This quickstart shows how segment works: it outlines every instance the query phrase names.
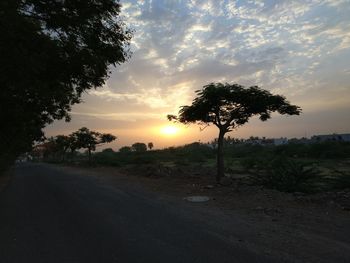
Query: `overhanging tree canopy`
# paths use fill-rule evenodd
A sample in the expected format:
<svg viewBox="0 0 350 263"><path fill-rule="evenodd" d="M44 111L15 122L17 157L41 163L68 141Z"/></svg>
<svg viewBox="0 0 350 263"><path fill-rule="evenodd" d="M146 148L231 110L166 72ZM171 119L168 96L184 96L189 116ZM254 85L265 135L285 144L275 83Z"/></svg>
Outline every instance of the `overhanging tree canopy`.
<svg viewBox="0 0 350 263"><path fill-rule="evenodd" d="M69 119L69 112L73 104L80 102L80 96L84 91L101 86L105 81L109 73L108 66L123 63L130 56L128 49L131 33L119 18L120 4L118 0L49 0L45 1L37 0L1 0L0 5L0 115L2 122L0 132L1 142L0 167L3 160L11 159L19 153L30 149L33 141L39 139L42 135L41 129L47 124L56 119Z"/></svg>
<svg viewBox="0 0 350 263"><path fill-rule="evenodd" d="M300 107L290 104L285 97L278 95L272 95L269 91L261 89L257 86L253 86L248 88L237 84L210 83L209 85L204 86L202 90L196 91L197 95L190 106L182 106L179 112L178 116L172 115L168 115L168 119L177 121L186 124L195 123L203 125L208 125L213 124L218 127L219 131L218 142L217 169L217 180L219 181L224 174L223 144L224 136L226 133L247 123L251 117L258 116L261 121L265 121L270 118L273 112L277 112L283 115L299 115L301 111Z"/></svg>

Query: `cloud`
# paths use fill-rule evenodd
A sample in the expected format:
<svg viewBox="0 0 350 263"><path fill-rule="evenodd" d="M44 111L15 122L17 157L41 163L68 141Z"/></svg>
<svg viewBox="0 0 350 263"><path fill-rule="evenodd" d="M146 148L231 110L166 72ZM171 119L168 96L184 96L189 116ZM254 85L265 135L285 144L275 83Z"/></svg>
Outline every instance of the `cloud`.
<svg viewBox="0 0 350 263"><path fill-rule="evenodd" d="M117 69L108 82L108 88L91 94L107 100L123 100L136 105L145 105L151 109L160 108L173 108L182 103L189 102L194 90L211 81L239 81L245 84L257 84L269 89L294 96L306 93L310 90L325 87L339 76L330 76L328 81L323 79L325 62L338 60L340 56L349 56L350 40L350 20L348 16L349 6L343 1L312 0L308 1L271 0L267 1L256 0L248 1L154 1L125 1L125 10L130 23L135 27L135 50L130 62ZM173 92L177 83L186 83L186 88L178 92ZM343 74L342 79L349 80L348 74Z"/></svg>
<svg viewBox="0 0 350 263"><path fill-rule="evenodd" d="M91 91L90 94L98 97L103 99L107 101L127 102L130 106L135 105L143 105L150 109L155 109L164 111L177 109L179 106L184 105L188 102L188 90L191 84L190 82L184 82L182 83L178 83L167 88L166 90L157 88L138 89L137 92L133 91L132 93L124 92L117 92L110 89L106 88L102 90ZM177 97L176 101L173 97Z"/></svg>
<svg viewBox="0 0 350 263"><path fill-rule="evenodd" d="M133 56L128 62L112 69L112 74L104 88L93 91L86 98L86 105L79 106L79 114L91 115L95 114L93 118L133 120L161 117L165 114L177 112L178 108L191 102L194 92L206 84L213 81L236 82L245 85L258 85L277 93L284 94L288 99L310 105L313 112L322 111L322 103L327 101L327 96L332 96L334 103L327 103L329 110L343 107L343 100L336 100L332 94L346 99L349 92L350 76L349 72L350 50L350 6L348 0L251 0L247 1L229 0L146 0L142 1L124 0L122 10L125 22L135 31L132 43ZM317 98L312 94L321 94L324 99Z"/></svg>

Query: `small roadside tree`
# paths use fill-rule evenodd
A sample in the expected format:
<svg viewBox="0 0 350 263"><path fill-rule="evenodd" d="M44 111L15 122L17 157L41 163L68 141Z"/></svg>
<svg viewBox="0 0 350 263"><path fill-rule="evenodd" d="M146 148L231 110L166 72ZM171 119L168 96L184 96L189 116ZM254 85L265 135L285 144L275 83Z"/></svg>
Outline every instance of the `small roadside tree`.
<svg viewBox="0 0 350 263"><path fill-rule="evenodd" d="M110 134L102 134L98 132L94 131L90 131L87 127L82 127L77 131L72 134L72 136L74 136L76 140L76 144L78 149L84 148L87 149L89 162L91 162L91 153L96 150L96 146L114 141L116 138L114 135Z"/></svg>
<svg viewBox="0 0 350 263"><path fill-rule="evenodd" d="M216 179L218 183L224 175L224 152L223 150L225 134L247 123L250 118L257 115L261 121L265 121L270 118L272 112L277 112L284 115L299 115L301 111L300 107L290 104L285 97L278 95L274 95L267 91L255 86L247 88L238 84L218 83L210 83L201 90L196 91L197 95L190 106L181 106L178 116L172 115L167 116L169 121L177 121L181 123L188 124L195 123L203 125L206 127L213 123L219 129L217 155L217 170Z"/></svg>
<svg viewBox="0 0 350 263"><path fill-rule="evenodd" d="M73 143L75 143L74 140L75 139L71 136L62 135L58 135L53 138L52 139L55 144L57 148L57 150L61 156L63 162L65 160L65 156L67 152L72 146Z"/></svg>
<svg viewBox="0 0 350 263"><path fill-rule="evenodd" d="M152 142L149 142L148 145L148 149L151 150L153 149L154 145Z"/></svg>
<svg viewBox="0 0 350 263"><path fill-rule="evenodd" d="M133 151L138 152L145 152L147 151L147 147L145 143L135 142L137 143L132 144L132 146L131 147Z"/></svg>

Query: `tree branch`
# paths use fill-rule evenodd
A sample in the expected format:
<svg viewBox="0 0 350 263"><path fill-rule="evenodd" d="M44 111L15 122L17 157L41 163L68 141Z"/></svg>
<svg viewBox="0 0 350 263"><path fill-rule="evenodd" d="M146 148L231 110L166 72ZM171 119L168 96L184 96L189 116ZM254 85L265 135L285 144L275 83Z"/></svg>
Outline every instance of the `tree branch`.
<svg viewBox="0 0 350 263"><path fill-rule="evenodd" d="M210 126L210 124L206 124L206 125L202 127L198 127L200 128L200 131L202 131L206 129L206 128Z"/></svg>

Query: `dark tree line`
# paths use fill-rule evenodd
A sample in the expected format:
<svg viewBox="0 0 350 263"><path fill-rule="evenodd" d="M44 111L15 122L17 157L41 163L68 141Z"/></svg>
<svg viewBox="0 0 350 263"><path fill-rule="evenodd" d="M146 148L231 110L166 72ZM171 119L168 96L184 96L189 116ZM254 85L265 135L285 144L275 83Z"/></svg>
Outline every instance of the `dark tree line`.
<svg viewBox="0 0 350 263"><path fill-rule="evenodd" d="M63 1L19 0L1 0L0 5L0 115L1 120L0 137L0 170L15 159L17 155L30 150L34 141L39 140L43 138L42 128L57 119L70 119L69 112L72 105L80 102L81 95L84 91L101 86L109 75L108 66L123 63L129 56L128 48L131 37L131 33L119 18L120 10L120 4L118 0L67 0Z"/></svg>
<svg viewBox="0 0 350 263"><path fill-rule="evenodd" d="M135 143L134 143L130 146L124 146L119 149L119 152L125 153L130 152L147 152L147 146L149 150L152 150L154 146L155 145L151 142L149 142L146 146L146 144L141 142L137 142Z"/></svg>
<svg viewBox="0 0 350 263"><path fill-rule="evenodd" d="M48 138L45 142L36 146L34 150L34 155L41 155L44 159L51 156L61 158L61 161L64 161L67 154L73 155L76 150L85 149L87 150L89 163L91 162L92 152L95 151L97 146L114 141L117 137L111 134L107 133L103 133L92 131L85 127L81 127L78 131L74 132L69 135L59 135L52 137Z"/></svg>

